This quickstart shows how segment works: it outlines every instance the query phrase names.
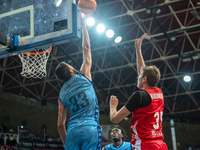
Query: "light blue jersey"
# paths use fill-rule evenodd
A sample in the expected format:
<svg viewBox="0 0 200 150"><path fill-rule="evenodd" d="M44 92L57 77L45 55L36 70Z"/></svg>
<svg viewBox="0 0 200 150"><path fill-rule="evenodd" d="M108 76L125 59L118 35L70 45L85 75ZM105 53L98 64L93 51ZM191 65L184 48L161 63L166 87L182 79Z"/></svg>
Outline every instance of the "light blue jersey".
<svg viewBox="0 0 200 150"><path fill-rule="evenodd" d="M104 148L104 150L132 150L133 148L132 149L132 144L129 142L122 142L122 144L118 147L116 147L112 144L106 145Z"/></svg>
<svg viewBox="0 0 200 150"><path fill-rule="evenodd" d="M64 106L70 111L70 117L69 122L67 126L67 135L65 145L65 149L70 149L77 150L82 149L87 150L100 150L101 148L101 128L98 121L99 117L98 102L93 86L92 82L86 77L82 74L77 74L73 76L72 75L71 79L64 84L60 92L59 97Z"/></svg>

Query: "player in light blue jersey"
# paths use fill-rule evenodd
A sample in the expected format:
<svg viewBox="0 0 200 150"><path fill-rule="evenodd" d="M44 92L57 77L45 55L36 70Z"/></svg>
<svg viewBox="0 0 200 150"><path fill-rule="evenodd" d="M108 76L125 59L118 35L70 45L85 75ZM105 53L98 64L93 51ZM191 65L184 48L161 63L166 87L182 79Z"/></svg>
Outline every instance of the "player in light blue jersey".
<svg viewBox="0 0 200 150"><path fill-rule="evenodd" d="M133 147L131 143L130 142L126 142L122 141L123 137L123 135L121 129L117 128L116 128L112 129L112 130L110 134L111 139L113 139L113 143L105 146L105 147L102 148L102 150L133 150Z"/></svg>
<svg viewBox="0 0 200 150"><path fill-rule="evenodd" d="M81 14L82 36L83 61L80 71L75 70L72 66L64 62L59 63L56 69L56 74L57 78L65 82L60 92L58 100L59 109L58 116L58 130L61 138L66 150L101 150L101 136L102 130L100 126L98 121L99 117L98 102L93 86L90 70L91 70L92 61L91 54L90 41L88 33L85 25L84 16ZM67 115L67 108L70 112L70 117L69 121L67 125L67 132L65 126Z"/></svg>

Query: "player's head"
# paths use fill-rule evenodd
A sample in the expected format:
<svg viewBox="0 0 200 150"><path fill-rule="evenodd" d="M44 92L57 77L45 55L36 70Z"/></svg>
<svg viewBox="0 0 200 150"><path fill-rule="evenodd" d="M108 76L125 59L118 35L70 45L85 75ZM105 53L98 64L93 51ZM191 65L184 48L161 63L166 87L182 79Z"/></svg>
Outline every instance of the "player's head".
<svg viewBox="0 0 200 150"><path fill-rule="evenodd" d="M121 141L122 141L123 135L122 130L118 128L113 128L111 131L110 136L114 143L115 141L115 143Z"/></svg>
<svg viewBox="0 0 200 150"><path fill-rule="evenodd" d="M75 70L72 66L64 62L61 62L61 64L60 62L56 68L56 75L58 79L63 81L65 82L69 80L72 76L79 73L79 71Z"/></svg>
<svg viewBox="0 0 200 150"><path fill-rule="evenodd" d="M156 66L152 65L153 66L146 66L142 67L138 78L138 83L137 87L140 89L142 89L143 88L145 84L147 84L151 87L155 87L157 84L160 78L160 72L158 68Z"/></svg>

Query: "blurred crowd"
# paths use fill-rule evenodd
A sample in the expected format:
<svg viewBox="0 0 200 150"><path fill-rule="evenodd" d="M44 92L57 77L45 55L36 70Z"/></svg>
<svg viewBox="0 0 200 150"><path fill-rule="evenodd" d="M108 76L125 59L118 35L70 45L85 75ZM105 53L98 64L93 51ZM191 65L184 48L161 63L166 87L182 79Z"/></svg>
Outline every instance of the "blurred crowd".
<svg viewBox="0 0 200 150"><path fill-rule="evenodd" d="M30 133L26 127L21 128L20 127L19 132L14 130L14 129L4 125L3 123L0 123L0 150L18 150L19 140L27 141L44 142L61 142L60 136L59 138L53 138L49 136L48 137L48 133L46 129L44 129L43 136L37 136L33 133Z"/></svg>

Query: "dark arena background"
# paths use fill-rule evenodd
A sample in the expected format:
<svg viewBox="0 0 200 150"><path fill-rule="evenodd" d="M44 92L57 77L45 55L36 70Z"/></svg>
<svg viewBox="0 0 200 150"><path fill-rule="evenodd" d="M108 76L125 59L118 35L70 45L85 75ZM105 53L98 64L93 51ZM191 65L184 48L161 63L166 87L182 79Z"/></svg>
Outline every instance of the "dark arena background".
<svg viewBox="0 0 200 150"><path fill-rule="evenodd" d="M162 89L164 96L163 132L165 137L164 140L170 150L187 150L190 146L195 150L200 150L200 47L200 4L198 0L96 0L97 4L97 10L92 14L86 16L86 20L90 17L94 18L95 22L95 26L87 26L88 32L90 37L92 56L92 66L91 73L96 94L98 98L100 115L99 122L103 129L102 147L110 143L108 134L110 129L115 126L120 127L124 132L125 136L124 140L128 142L131 140L130 123L130 115L118 124L113 124L109 118L109 101L111 95L116 95L119 100L119 108L123 106L134 91L138 90L137 85L137 76L136 55L134 46L135 40L139 38L144 33L148 33L142 44L142 52L146 65L155 65L160 69L161 77L158 87ZM64 149L57 130L58 102L59 91L64 83L57 80L55 73L55 68L59 62L64 61L79 69L82 63L82 46L81 39L52 47L51 53L47 63L47 76L41 79L27 78L21 76L22 65L18 56L12 56L0 59L0 121L1 139L4 139L4 144L0 146L5 149L10 147L7 142L8 136L12 142L16 138L17 145L16 149ZM20 6L17 0L0 0L0 15L8 11L7 7L11 5L14 11L16 5ZM101 23L105 25L105 30L112 29L115 35L111 38L106 37L105 31L101 33L96 32L96 26ZM49 4L53 4L54 0L34 0L42 5L44 1ZM185 82L183 79L186 74L191 77L191 82ZM114 39L118 36L122 37L121 42L115 44ZM10 27L14 26L7 20L6 24ZM46 12L48 17L55 14ZM40 21L40 14L36 18ZM0 28L2 32L1 23L0 19ZM25 3L29 0L24 0Z"/></svg>

